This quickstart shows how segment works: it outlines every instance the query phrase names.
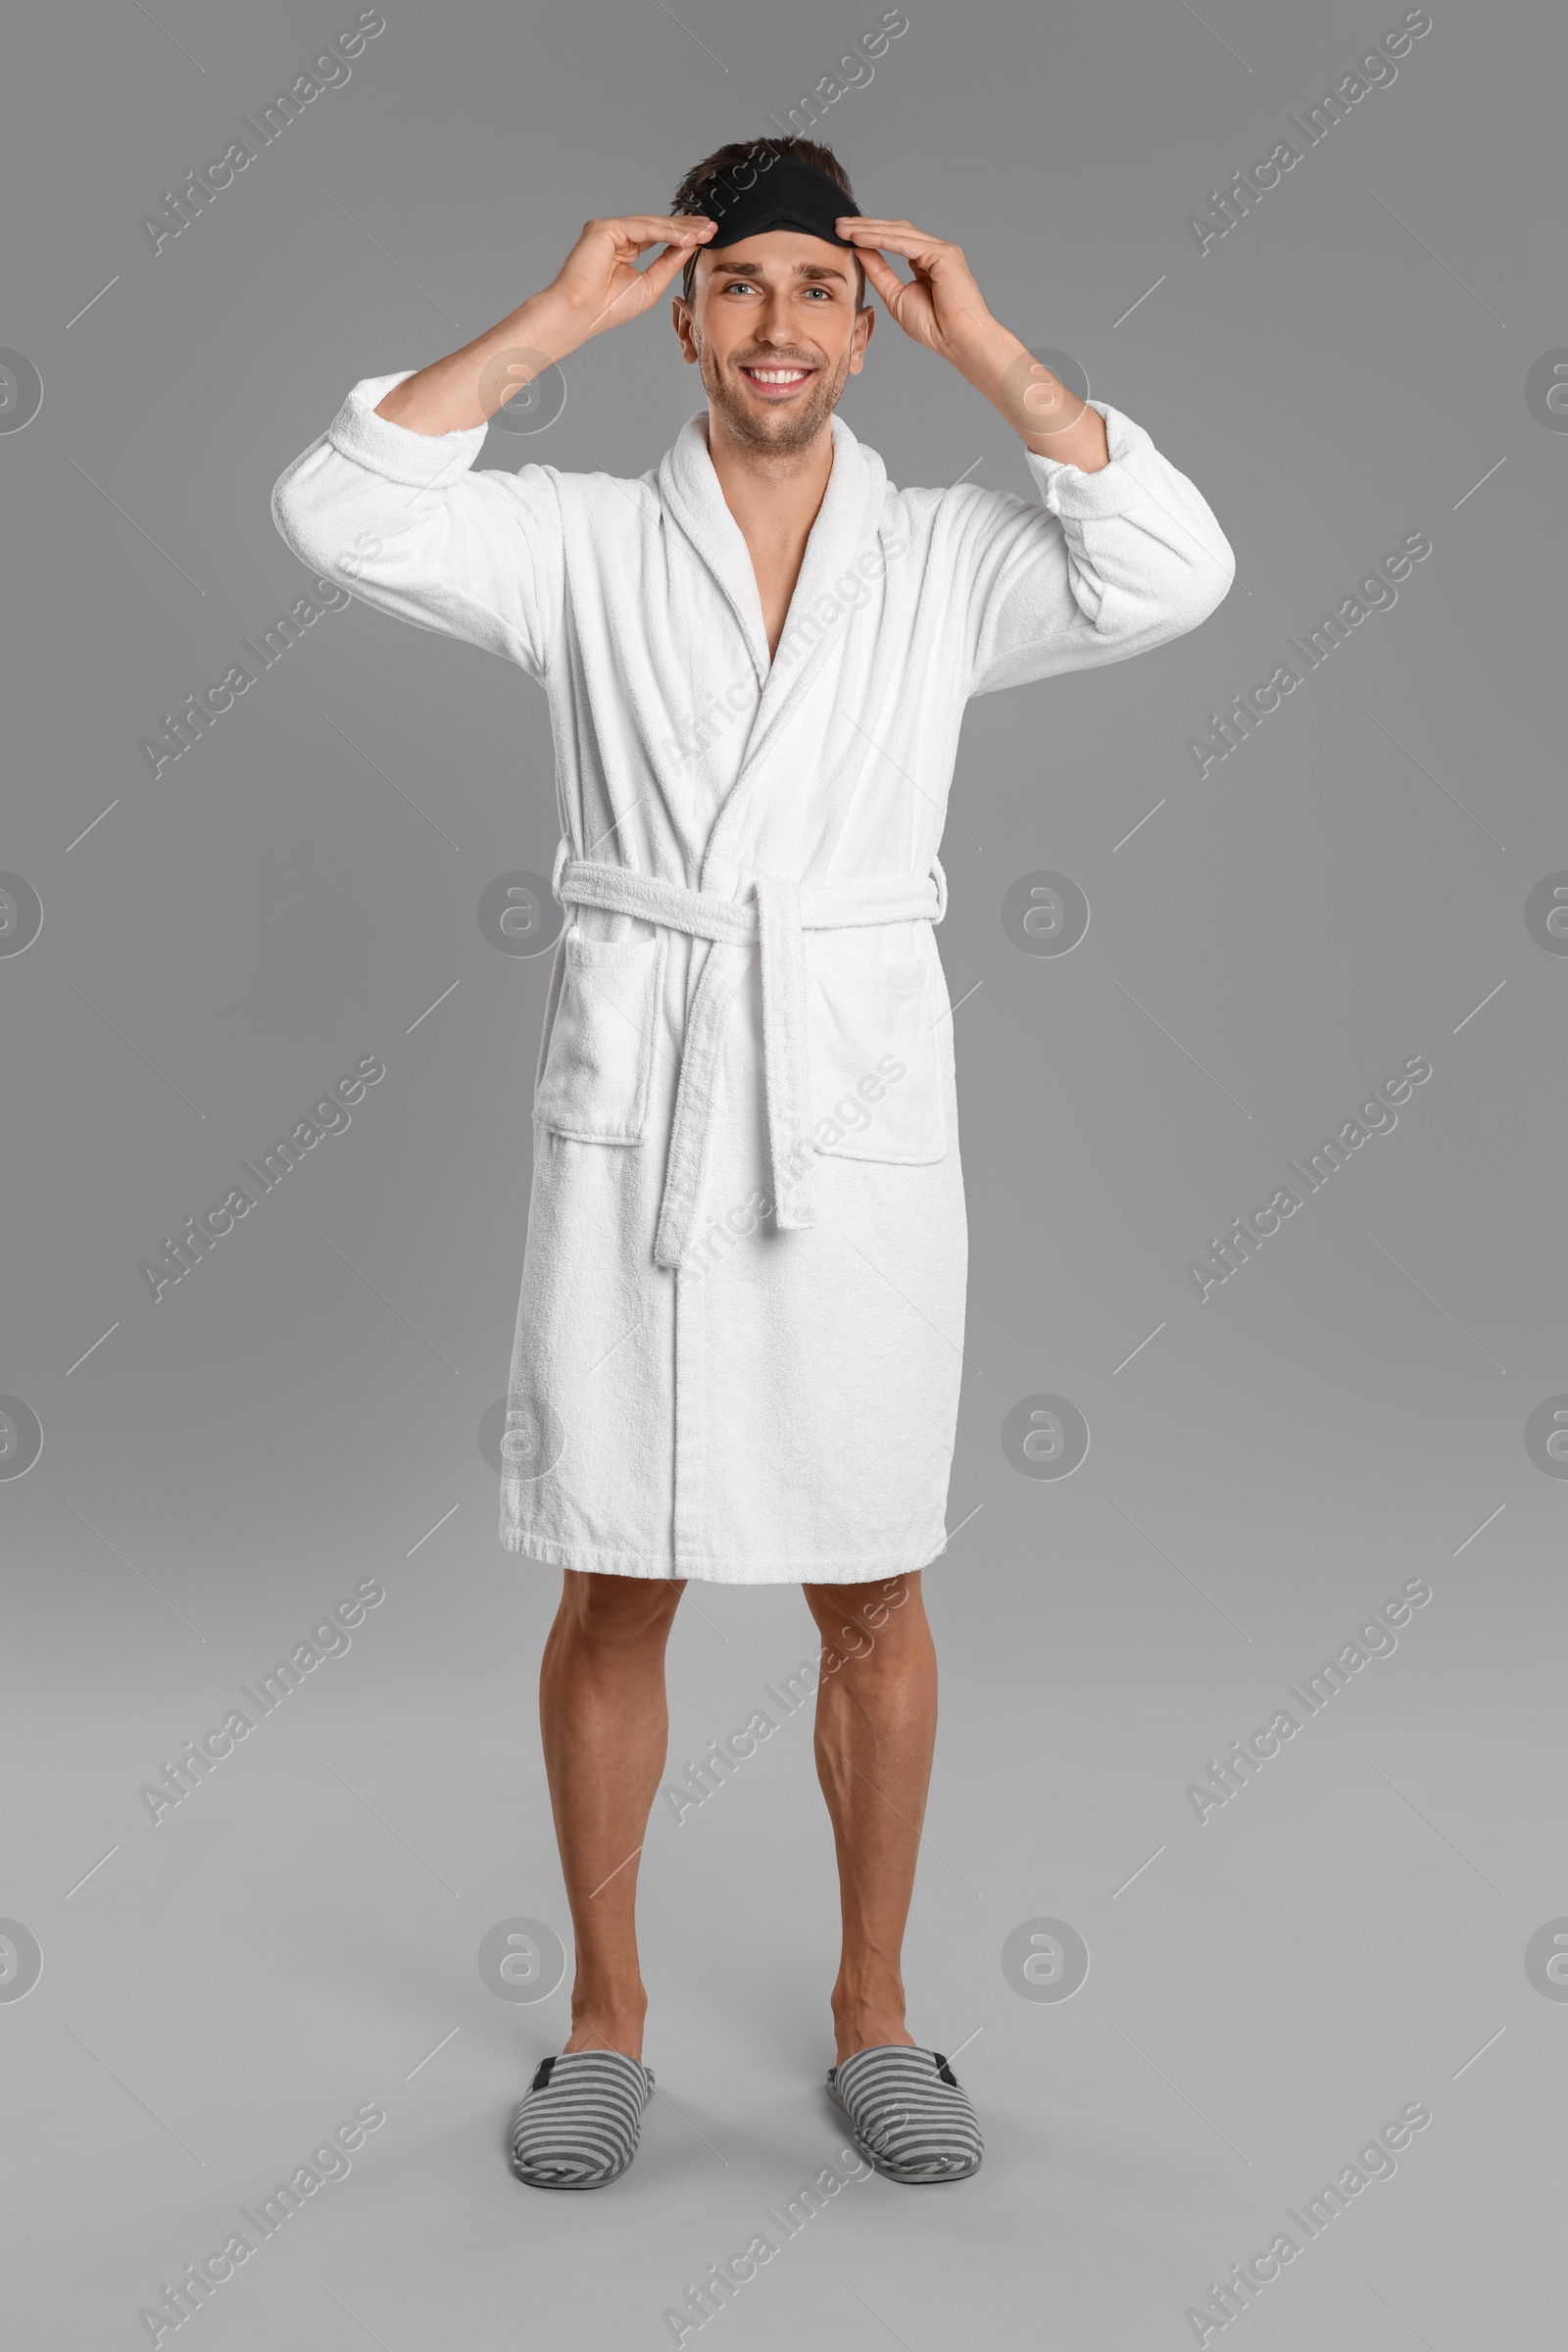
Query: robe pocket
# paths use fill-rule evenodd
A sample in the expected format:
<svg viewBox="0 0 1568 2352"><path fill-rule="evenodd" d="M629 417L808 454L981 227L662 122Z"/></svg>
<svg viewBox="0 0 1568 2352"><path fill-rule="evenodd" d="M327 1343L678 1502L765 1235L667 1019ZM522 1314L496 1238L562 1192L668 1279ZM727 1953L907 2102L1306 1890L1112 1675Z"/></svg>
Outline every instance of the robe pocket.
<svg viewBox="0 0 1568 2352"><path fill-rule="evenodd" d="M551 1131L569 1140L622 1146L641 1144L645 1134L666 943L663 939L603 943L566 933L563 982L535 1091L533 1116Z"/></svg>
<svg viewBox="0 0 1568 2352"><path fill-rule="evenodd" d="M886 961L811 939L806 952L811 1134L816 1152L833 1156L889 1163L928 1164L945 1158L946 1143L940 1063L933 1024L931 974L925 961Z"/></svg>

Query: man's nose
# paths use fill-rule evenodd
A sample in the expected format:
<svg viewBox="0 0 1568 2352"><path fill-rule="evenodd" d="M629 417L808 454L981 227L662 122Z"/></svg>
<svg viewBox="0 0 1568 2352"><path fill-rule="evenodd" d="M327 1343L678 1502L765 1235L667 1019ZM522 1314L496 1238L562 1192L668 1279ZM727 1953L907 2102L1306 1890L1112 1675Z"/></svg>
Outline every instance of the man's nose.
<svg viewBox="0 0 1568 2352"><path fill-rule="evenodd" d="M780 289L764 296L764 307L758 328L758 339L770 345L779 346L794 344L797 340L788 308L788 297L784 290Z"/></svg>

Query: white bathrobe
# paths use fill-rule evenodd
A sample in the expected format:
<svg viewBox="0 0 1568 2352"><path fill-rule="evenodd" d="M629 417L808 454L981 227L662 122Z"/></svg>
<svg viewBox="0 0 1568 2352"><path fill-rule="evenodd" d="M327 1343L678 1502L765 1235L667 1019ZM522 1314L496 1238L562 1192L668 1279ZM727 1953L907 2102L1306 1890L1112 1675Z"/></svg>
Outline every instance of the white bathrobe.
<svg viewBox="0 0 1568 2352"><path fill-rule="evenodd" d="M937 856L964 704L972 696L1131 657L1197 626L1228 592L1235 560L1205 501L1132 420L1101 402L1112 462L1094 475L1025 453L1040 503L976 487L896 490L879 457L834 416L832 468L776 659L770 661L755 571L694 416L657 468L635 479L537 466L473 473L485 428L426 438L373 416L402 373L365 380L273 492L276 526L302 560L382 611L511 659L549 694L562 841L554 882L565 909L537 1067L532 1193L510 1387L500 1536L507 1549L576 1570L740 1584L868 1581L922 1567L941 1553L962 1360L967 1233L957 1145L953 1021L933 929L947 903Z"/></svg>

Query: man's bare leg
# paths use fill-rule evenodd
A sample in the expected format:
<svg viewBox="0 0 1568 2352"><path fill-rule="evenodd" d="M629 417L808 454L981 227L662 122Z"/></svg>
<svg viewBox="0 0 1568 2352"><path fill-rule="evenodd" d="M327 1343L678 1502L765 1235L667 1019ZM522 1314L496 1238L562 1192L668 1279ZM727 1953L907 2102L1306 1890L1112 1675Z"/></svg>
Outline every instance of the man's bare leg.
<svg viewBox="0 0 1568 2352"><path fill-rule="evenodd" d="M832 1819L840 1879L843 1936L840 1970L831 1997L839 2063L864 2048L912 2042L906 2026L901 1958L934 1746L937 1707L937 1662L916 1571L879 1584L807 1585L804 1593L823 1640L824 1657L814 1721L817 1771Z"/></svg>
<svg viewBox="0 0 1568 2352"><path fill-rule="evenodd" d="M559 1846L574 1931L576 1962L566 2052L609 2048L640 2061L646 1999L639 1967L634 1919L638 1857L667 1749L667 1720L663 1669L665 1645L684 1584L566 1570L561 1604L544 1651L540 1682L541 1731Z"/></svg>

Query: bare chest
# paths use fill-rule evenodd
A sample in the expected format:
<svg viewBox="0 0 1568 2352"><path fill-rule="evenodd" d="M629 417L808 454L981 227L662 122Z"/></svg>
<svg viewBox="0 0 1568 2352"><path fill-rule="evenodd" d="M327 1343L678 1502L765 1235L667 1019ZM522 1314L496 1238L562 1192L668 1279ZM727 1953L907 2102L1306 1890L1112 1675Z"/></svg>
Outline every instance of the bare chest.
<svg viewBox="0 0 1568 2352"><path fill-rule="evenodd" d="M746 540L757 583L770 658L777 653L804 559L806 543L804 535L798 543Z"/></svg>

